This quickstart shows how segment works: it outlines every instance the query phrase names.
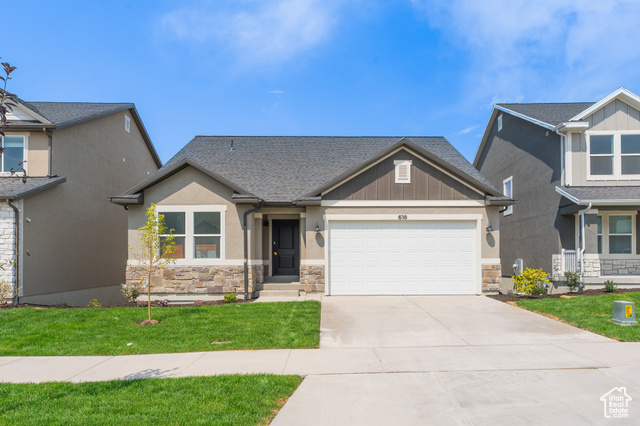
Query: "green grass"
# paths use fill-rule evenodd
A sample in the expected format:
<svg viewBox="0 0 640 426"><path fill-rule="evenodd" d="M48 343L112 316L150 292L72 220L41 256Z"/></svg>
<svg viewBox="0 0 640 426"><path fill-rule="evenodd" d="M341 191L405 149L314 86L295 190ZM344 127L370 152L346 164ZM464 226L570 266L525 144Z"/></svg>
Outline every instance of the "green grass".
<svg viewBox="0 0 640 426"><path fill-rule="evenodd" d="M47 424L56 425L114 425L169 424L181 425L192 424L262 425L268 424L303 379L297 376L252 375L230 375L230 376L146 379L89 383L72 383L56 382L36 384L0 384L0 424L25 425Z"/></svg>
<svg viewBox="0 0 640 426"><path fill-rule="evenodd" d="M320 303L316 301L304 302L254 303L194 307L152 308L152 318L162 322L149 326L140 326L135 323L147 319L147 310L140 308L105 308L83 309L23 308L0 311L0 356L108 355L168 353L246 349L314 348L319 346Z"/></svg>
<svg viewBox="0 0 640 426"><path fill-rule="evenodd" d="M610 321L612 314L612 305L614 300L624 300L634 302L636 307L640 306L640 292L629 292L631 293L613 294L598 296L577 296L573 298L519 300L516 305L532 311L555 317L564 322L580 328L618 340L626 342L633 342L640 341L640 326L621 326Z"/></svg>

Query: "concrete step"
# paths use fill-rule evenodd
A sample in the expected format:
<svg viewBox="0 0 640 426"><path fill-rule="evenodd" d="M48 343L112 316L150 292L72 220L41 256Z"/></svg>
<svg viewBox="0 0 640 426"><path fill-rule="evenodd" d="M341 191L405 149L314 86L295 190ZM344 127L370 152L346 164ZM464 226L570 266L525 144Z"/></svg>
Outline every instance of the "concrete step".
<svg viewBox="0 0 640 426"><path fill-rule="evenodd" d="M295 275L280 275L278 276L265 276L264 278L264 282L267 283L290 283L299 282L299 276Z"/></svg>
<svg viewBox="0 0 640 426"><path fill-rule="evenodd" d="M304 290L304 286L298 282L291 283L270 283L256 284L256 289L259 290Z"/></svg>
<svg viewBox="0 0 640 426"><path fill-rule="evenodd" d="M297 297L301 294L299 290L260 290L255 292L257 297Z"/></svg>

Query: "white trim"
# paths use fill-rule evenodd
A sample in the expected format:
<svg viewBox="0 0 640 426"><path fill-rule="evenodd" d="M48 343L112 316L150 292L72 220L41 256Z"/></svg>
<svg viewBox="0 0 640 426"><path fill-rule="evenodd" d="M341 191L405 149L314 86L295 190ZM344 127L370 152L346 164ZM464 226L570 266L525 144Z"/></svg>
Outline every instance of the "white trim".
<svg viewBox="0 0 640 426"><path fill-rule="evenodd" d="M568 199L576 204L581 204L581 201L577 198L558 187L556 186L555 188L556 192Z"/></svg>
<svg viewBox="0 0 640 426"><path fill-rule="evenodd" d="M326 262L325 259L301 259L300 261L300 265L303 266L326 266Z"/></svg>
<svg viewBox="0 0 640 426"><path fill-rule="evenodd" d="M636 258L636 236L637 232L636 227L636 221L637 211L600 211L597 216L602 216L602 242L602 254L603 258L616 259L620 259L626 256L632 256L632 258ZM609 231L609 216L631 216L632 231L631 234L612 234L614 235L627 236L631 235L631 253L609 253L609 239L612 235Z"/></svg>
<svg viewBox="0 0 640 426"><path fill-rule="evenodd" d="M23 167L28 176L29 172L29 164L28 160L29 146L29 137L31 132L9 132L5 132L5 136L20 136L24 138L23 149L23 153L22 166ZM0 157L0 176L11 176L11 171L2 171L4 164L4 152ZM4 145L3 137L0 136L0 147ZM24 174L22 172L14 174L14 176L21 176Z"/></svg>
<svg viewBox="0 0 640 426"><path fill-rule="evenodd" d="M501 264L501 262L500 258L481 258L481 263L482 265L495 264Z"/></svg>
<svg viewBox="0 0 640 426"><path fill-rule="evenodd" d="M321 206L328 207L450 207L484 207L484 201L472 200L321 200Z"/></svg>
<svg viewBox="0 0 640 426"><path fill-rule="evenodd" d="M415 153L414 151L405 146L401 146L368 166L349 176L321 193L322 196L330 192L336 188L351 180L361 174L400 151L403 150L411 154L450 177L478 193L484 196L485 193L483 192L442 168L420 154Z"/></svg>
<svg viewBox="0 0 640 426"><path fill-rule="evenodd" d="M304 218L306 218L306 213L300 213L299 216L301 219Z"/></svg>
<svg viewBox="0 0 640 426"><path fill-rule="evenodd" d="M580 121L578 122L566 122L562 123L557 126L557 130L561 132L565 131L576 130L581 130L586 129L590 127L590 123L588 122Z"/></svg>
<svg viewBox="0 0 640 426"><path fill-rule="evenodd" d="M166 212L184 212L185 216L185 234L174 234L175 236L184 238L183 258L176 258L174 264L179 265L208 265L223 264L226 260L226 241L227 236L226 223L226 217L227 205L167 205L157 204L156 209L158 214ZM220 239L219 258L207 258L203 259L194 257L194 239L196 236L193 231L193 215L197 212L220 212ZM198 234L198 236L208 236L202 235ZM212 236L218 237L218 234Z"/></svg>
<svg viewBox="0 0 640 426"><path fill-rule="evenodd" d="M411 183L411 172L412 160L394 160L395 178L395 183L400 184ZM403 168L407 176L403 177L402 172Z"/></svg>
<svg viewBox="0 0 640 426"><path fill-rule="evenodd" d="M494 105L495 109L502 111L519 118L532 123L543 127L550 130L555 130L555 126L552 125L525 115L511 110L502 106Z"/></svg>
<svg viewBox="0 0 640 426"><path fill-rule="evenodd" d="M586 117L592 114L598 110L605 106L612 101L619 98L624 102L628 104L636 104L631 106L637 109L640 109L640 97L631 92L623 87L621 87L598 102L594 104L590 107L586 109L574 117L569 120L574 121L581 120Z"/></svg>
<svg viewBox="0 0 640 426"><path fill-rule="evenodd" d="M511 176L503 180L503 194L508 197L508 198L513 199L514 188L513 185L513 176ZM503 212L503 216L507 216L513 214L513 205L508 205ZM506 194L506 186L508 182L510 185L510 194Z"/></svg>
<svg viewBox="0 0 640 426"><path fill-rule="evenodd" d="M53 124L49 120L29 109L14 99L9 100L15 104L14 109L16 108L25 115L32 117L44 124L48 125ZM10 112L7 117L10 121L9 115L13 115L17 119L18 117L14 114Z"/></svg>
<svg viewBox="0 0 640 426"><path fill-rule="evenodd" d="M254 218L257 219L262 219L263 215L262 213L256 213L258 212L254 213L252 214L254 214Z"/></svg>
<svg viewBox="0 0 640 426"><path fill-rule="evenodd" d="M596 181L640 180L640 174L622 174L622 159L623 157L621 145L622 135L640 135L640 130L611 130L607 131L586 131L585 134L586 143L587 181ZM613 157L613 164L612 175L592 175L590 167L591 152L590 151L590 139L591 135L596 135L612 136L613 140L613 150L612 154L594 154L594 156L602 156ZM633 155L640 156L640 154L630 154Z"/></svg>
<svg viewBox="0 0 640 426"><path fill-rule="evenodd" d="M573 160L572 156L573 136L576 133L570 132L564 138L564 148L565 150L564 154L565 162L564 185L569 186L571 185L573 180L572 171Z"/></svg>
<svg viewBox="0 0 640 426"><path fill-rule="evenodd" d="M400 212L402 216L407 216L401 220L404 221L465 221L481 220L483 216L480 214L407 214ZM400 220L397 214L355 214L351 215L347 214L331 214L329 215L323 215L324 221L396 221Z"/></svg>

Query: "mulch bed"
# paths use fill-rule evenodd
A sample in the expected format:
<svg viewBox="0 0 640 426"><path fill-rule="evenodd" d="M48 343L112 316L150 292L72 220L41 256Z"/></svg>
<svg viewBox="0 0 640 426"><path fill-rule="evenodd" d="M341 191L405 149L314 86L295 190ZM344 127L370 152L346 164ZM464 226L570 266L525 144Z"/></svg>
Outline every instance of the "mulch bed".
<svg viewBox="0 0 640 426"><path fill-rule="evenodd" d="M103 305L98 307L78 306L56 305L44 305L22 304L17 305L9 304L0 305L0 310L12 309L26 307L41 307L63 309L96 309L118 307L132 307L147 308L147 302L145 301L140 304L136 302L127 302L109 305ZM151 307L164 307L166 308L181 307L209 306L227 304L222 300L217 300L215 301L199 301L197 305L193 303L168 303L164 301L151 301ZM249 303L253 302L254 298L247 301L239 299L234 303L238 304Z"/></svg>
<svg viewBox="0 0 640 426"><path fill-rule="evenodd" d="M520 296L513 294L504 294L488 295L488 297L504 302L514 302L527 299L539 299L560 298L563 296L595 296L611 294L618 294L632 292L639 292L640 290L636 289L617 289L615 292L609 293L603 289L594 289L570 293L559 294L561 293L532 296Z"/></svg>

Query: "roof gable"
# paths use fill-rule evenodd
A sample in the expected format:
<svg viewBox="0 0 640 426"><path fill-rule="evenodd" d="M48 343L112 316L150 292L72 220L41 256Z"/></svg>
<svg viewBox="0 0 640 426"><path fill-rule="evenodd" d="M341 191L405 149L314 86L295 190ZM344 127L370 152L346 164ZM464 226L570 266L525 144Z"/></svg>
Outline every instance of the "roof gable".
<svg viewBox="0 0 640 426"><path fill-rule="evenodd" d="M566 121L579 121L592 114L598 110L604 107L611 102L618 99L628 104L636 109L640 109L640 97L631 92L623 87L621 87L601 100L593 104L568 120Z"/></svg>

